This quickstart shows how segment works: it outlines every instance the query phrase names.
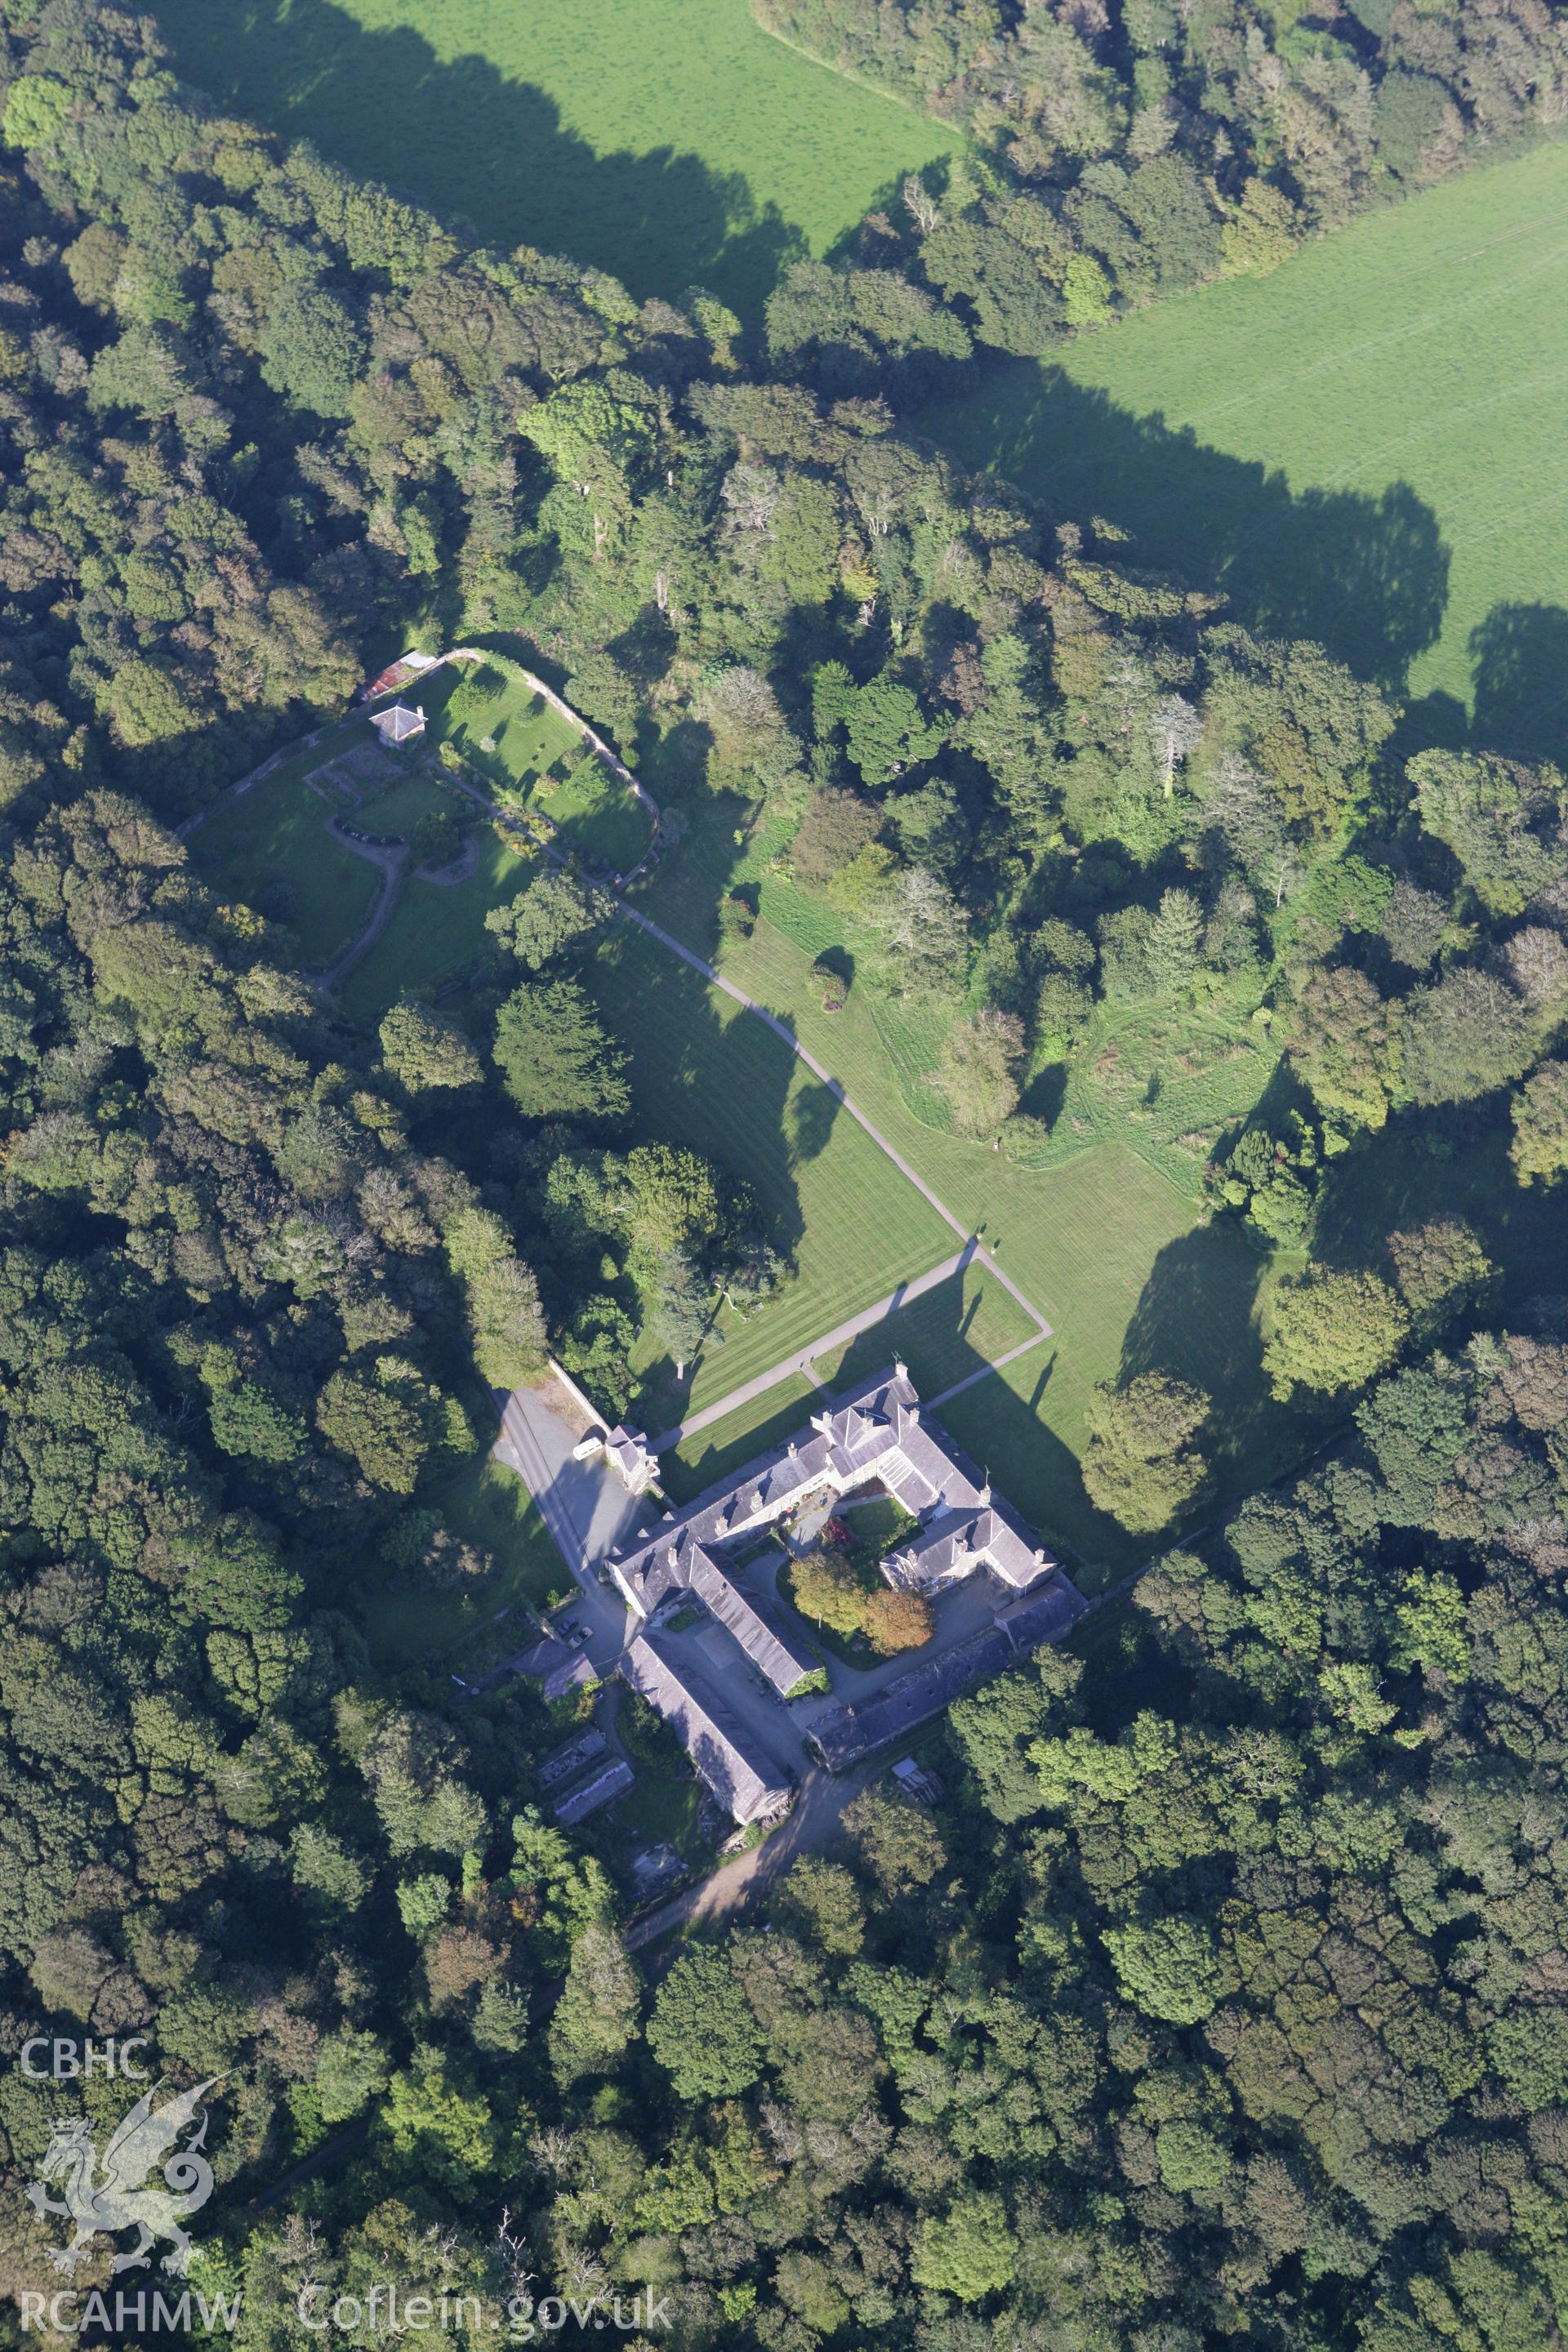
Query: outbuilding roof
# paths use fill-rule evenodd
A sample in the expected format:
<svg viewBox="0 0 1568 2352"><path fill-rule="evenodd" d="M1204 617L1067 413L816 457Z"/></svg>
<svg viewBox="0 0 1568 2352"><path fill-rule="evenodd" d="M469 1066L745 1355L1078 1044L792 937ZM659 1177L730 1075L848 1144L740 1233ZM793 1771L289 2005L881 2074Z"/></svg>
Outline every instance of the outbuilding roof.
<svg viewBox="0 0 1568 2352"><path fill-rule="evenodd" d="M679 1664L645 1635L631 1643L620 1663L626 1681L671 1725L701 1777L735 1822L743 1824L783 1809L791 1794L786 1778L721 1695L684 1658Z"/></svg>
<svg viewBox="0 0 1568 2352"><path fill-rule="evenodd" d="M568 1792L552 1807L552 1818L561 1826L570 1826L622 1795L634 1785L634 1774L623 1759L614 1758L589 1780Z"/></svg>
<svg viewBox="0 0 1568 2352"><path fill-rule="evenodd" d="M1006 1635L994 1624L893 1681L862 1702L837 1707L819 1717L808 1735L830 1770L842 1770L885 1742L904 1734L942 1709L976 1679L994 1675L1010 1663L1014 1653Z"/></svg>
<svg viewBox="0 0 1568 2352"><path fill-rule="evenodd" d="M418 736L425 730L426 719L422 709L411 708L399 702L372 715L372 722L384 742L397 744Z"/></svg>

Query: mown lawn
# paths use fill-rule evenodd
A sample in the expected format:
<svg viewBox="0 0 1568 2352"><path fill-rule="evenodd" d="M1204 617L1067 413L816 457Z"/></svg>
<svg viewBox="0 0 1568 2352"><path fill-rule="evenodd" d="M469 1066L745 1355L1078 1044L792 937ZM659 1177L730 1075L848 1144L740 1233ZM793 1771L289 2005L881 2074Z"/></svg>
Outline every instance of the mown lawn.
<svg viewBox="0 0 1568 2352"><path fill-rule="evenodd" d="M351 1020L372 1023L404 996L427 999L463 975L486 945L485 915L521 892L540 869L539 858L513 851L489 823L481 820L474 836L475 867L458 882L443 883L408 873L387 926L360 962L350 969L337 992L342 1008Z"/></svg>
<svg viewBox="0 0 1568 2352"><path fill-rule="evenodd" d="M612 1032L629 1047L637 1135L688 1144L752 1187L764 1229L796 1265L796 1278L760 1310L744 1319L721 1311L722 1347L707 1346L679 1387L667 1359L647 1360L635 1412L650 1431L664 1428L732 1391L951 1254L957 1238L782 1040L642 932L623 922L604 941L586 977Z"/></svg>
<svg viewBox="0 0 1568 2352"><path fill-rule="evenodd" d="M1056 1120L1046 1160L1063 1159L1096 1140L1124 1140L1183 1190L1194 1193L1221 1134L1242 1124L1264 1091L1279 1057L1268 1027L1250 1019L1257 998L1250 993L1227 1003L1222 996L1194 1006L1169 1003L1099 1008L1068 1070L1052 1066L1038 1072L1025 1094L1025 1108L1037 1108Z"/></svg>
<svg viewBox="0 0 1568 2352"><path fill-rule="evenodd" d="M1108 1141L1075 1139L1072 1155L1026 1168L926 1120L908 1080L921 1066L921 1023L940 1034L941 1012L881 1003L868 980L858 980L842 1012L827 1013L809 982L810 961L823 941L813 904L765 875L766 838L742 846L737 871L745 879L760 866L762 918L751 938L721 951L722 970L766 1007L780 1013L952 1212L977 1232L1053 1327L1054 1338L942 1408L942 1419L1092 1589L1148 1553L1089 1505L1078 1466L1094 1384L1157 1367L1182 1373L1213 1394L1222 1475L1226 1491L1244 1491L1286 1468L1315 1430L1309 1420L1275 1405L1261 1377L1260 1310L1268 1284L1278 1278L1231 1221L1201 1222L1188 1181L1183 1188L1130 1141L1137 1123L1107 1124ZM650 912L712 956L702 908L711 905L721 849L694 837L658 872L643 900ZM902 1069L889 1052L884 1031L889 1021L908 1047ZM873 1336L860 1346L885 1361Z"/></svg>
<svg viewBox="0 0 1568 2352"><path fill-rule="evenodd" d="M960 143L956 133L796 54L759 29L739 0L250 0L242 7L212 0L161 0L155 11L183 77L212 92L231 110L310 142L349 171L389 182L436 210L468 215L486 242L504 249L524 242L618 275L639 299L656 293L674 300L693 283L747 309L757 307L789 257L826 250L908 173Z"/></svg>
<svg viewBox="0 0 1568 2352"><path fill-rule="evenodd" d="M682 1504L755 1457L789 1439L824 1402L821 1392L802 1376L794 1373L767 1390L763 1395L717 1421L661 1456L660 1482L674 1499Z"/></svg>
<svg viewBox="0 0 1568 2352"><path fill-rule="evenodd" d="M531 790L549 771L574 763L583 749L583 738L552 706L499 664L464 665L435 724L435 734L452 744L480 779L498 788Z"/></svg>
<svg viewBox="0 0 1568 2352"><path fill-rule="evenodd" d="M1134 556L1227 592L1232 617L1273 635L1315 636L1360 671L1408 693L1410 738L1461 735L1469 718L1480 742L1523 756L1560 756L1568 675L1568 447L1558 424L1568 349L1568 150L1556 144L1463 176L1306 247L1269 277L1207 287L1075 341L1059 366L1012 362L960 397L935 402L914 421L971 464L996 468L1069 516L1105 515L1132 532Z"/></svg>
<svg viewBox="0 0 1568 2352"><path fill-rule="evenodd" d="M876 1375L896 1359L905 1362L921 1394L929 1399L968 1377L1030 1337L1035 1326L1010 1294L980 1267L971 1265L907 1306L896 1308L879 1325L816 1360L816 1370L833 1391L845 1391Z"/></svg>
<svg viewBox="0 0 1568 2352"><path fill-rule="evenodd" d="M228 793L215 803L187 839L188 856L198 876L225 899L242 901L289 925L300 940L301 960L308 968L323 968L364 927L380 894L382 877L376 866L356 855L327 829L335 805L306 782L309 774L367 735L363 719L355 728L346 722L308 751L301 750L240 793Z"/></svg>
<svg viewBox="0 0 1568 2352"><path fill-rule="evenodd" d="M644 805L626 791L597 758L590 753L554 788L531 794L531 805L542 811L556 824L559 848L582 858L591 873L600 877L624 873L637 864L647 845L652 825Z"/></svg>
<svg viewBox="0 0 1568 2352"><path fill-rule="evenodd" d="M595 874L618 873L636 865L647 846L652 824L645 807L585 745L579 732L548 703L497 663L467 668L441 715L435 732L454 746L482 784L547 816L557 829L561 849L580 856Z"/></svg>

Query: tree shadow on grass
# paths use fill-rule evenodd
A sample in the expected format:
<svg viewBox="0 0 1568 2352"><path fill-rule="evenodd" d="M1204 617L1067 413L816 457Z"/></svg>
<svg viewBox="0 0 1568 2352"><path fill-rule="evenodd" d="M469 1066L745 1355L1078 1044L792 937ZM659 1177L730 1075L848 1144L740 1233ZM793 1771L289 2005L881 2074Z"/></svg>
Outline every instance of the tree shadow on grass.
<svg viewBox="0 0 1568 2352"><path fill-rule="evenodd" d="M1069 1066L1066 1062L1054 1061L1045 1065L1030 1078L1021 1096L1018 1108L1025 1114L1037 1118L1053 1130L1063 1108L1069 1075Z"/></svg>
<svg viewBox="0 0 1568 2352"><path fill-rule="evenodd" d="M611 1034L628 1049L634 1138L671 1142L699 1152L754 1197L757 1227L786 1263L795 1264L806 1224L795 1171L825 1147L839 1107L826 1088L813 1081L795 1092L797 1065L787 1041L746 1012L721 1016L705 977L625 918L605 933L584 976ZM679 1383L666 1358L647 1370L635 1409L653 1428L677 1423L689 1408L696 1360ZM714 871L711 898L692 904L678 930L684 942L710 962L718 941L717 912L729 876Z"/></svg>
<svg viewBox="0 0 1568 2352"><path fill-rule="evenodd" d="M1563 761L1568 744L1568 611L1550 605L1499 604L1471 633L1469 642L1474 680L1471 738L1476 746L1524 760Z"/></svg>
<svg viewBox="0 0 1568 2352"><path fill-rule="evenodd" d="M742 174L716 173L696 154L660 150L602 154L562 123L557 104L542 89L510 79L477 54L443 62L422 35L407 27L371 29L329 0L253 0L240 25L213 0L167 0L159 12L181 73L244 117L265 113L285 134L310 139L349 173L397 187L424 207L476 226L484 243L508 247L523 242L616 275L640 299L700 284L733 305L755 306L788 262L805 254L805 237L771 203L759 205Z"/></svg>
<svg viewBox="0 0 1568 2352"><path fill-rule="evenodd" d="M1150 1371L1173 1374L1205 1391L1213 1401L1212 1444L1226 1488L1256 1486L1279 1474L1300 1452L1302 1417L1273 1401L1263 1369L1262 1337L1257 1316L1257 1299L1266 1264L1233 1218L1220 1218L1175 1238L1159 1252L1123 1338L1119 1380L1123 1383Z"/></svg>
<svg viewBox="0 0 1568 2352"><path fill-rule="evenodd" d="M1383 1237L1437 1217L1458 1217L1473 1225L1502 1276L1502 1310L1517 1317L1532 1298L1568 1291L1568 1219L1549 1190L1519 1187L1508 1158L1510 1132L1500 1119L1488 1124L1471 1108L1460 1114L1403 1115L1327 1168L1314 1226L1313 1253L1331 1264L1363 1266Z"/></svg>
<svg viewBox="0 0 1568 2352"><path fill-rule="evenodd" d="M825 1085L815 1079L800 1086L788 1108L788 1133L792 1153L797 1163L814 1160L826 1150L842 1108L837 1097Z"/></svg>
<svg viewBox="0 0 1568 2352"><path fill-rule="evenodd" d="M1437 639L1447 603L1449 553L1433 510L1404 482L1392 483L1379 495L1310 488L1293 493L1284 474L1206 446L1190 426L1170 429L1161 413L1142 416L1117 406L1103 390L1079 384L1061 370L1020 361L988 373L983 393L928 408L916 422L973 463L991 466L1064 518L1103 516L1130 533L1132 559L1227 595L1229 615L1262 635L1315 639L1360 675L1397 690L1413 659Z"/></svg>

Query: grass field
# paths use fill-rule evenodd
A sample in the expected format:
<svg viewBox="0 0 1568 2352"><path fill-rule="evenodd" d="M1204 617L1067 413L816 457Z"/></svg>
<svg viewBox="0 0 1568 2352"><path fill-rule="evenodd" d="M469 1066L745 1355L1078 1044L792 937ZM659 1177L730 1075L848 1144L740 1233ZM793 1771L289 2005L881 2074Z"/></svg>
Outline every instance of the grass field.
<svg viewBox="0 0 1568 2352"><path fill-rule="evenodd" d="M437 712L431 711L435 737L450 742L470 767L494 788L531 791L542 777L574 763L584 746L577 730L520 677L496 664L468 665L454 679L451 665L444 674L453 680Z"/></svg>
<svg viewBox="0 0 1568 2352"><path fill-rule="evenodd" d="M426 766L410 772L363 803L353 820L364 830L407 837L425 816L440 813L450 814L465 825L476 813L473 806Z"/></svg>
<svg viewBox="0 0 1568 2352"><path fill-rule="evenodd" d="M336 993L350 1020L373 1023L404 995L426 999L462 975L486 944L485 915L517 896L539 870L539 860L511 850L489 823L481 822L473 841L477 864L462 880L448 884L407 875L389 922L360 962L350 968Z"/></svg>
<svg viewBox="0 0 1568 2352"><path fill-rule="evenodd" d="M523 241L616 273L638 295L676 299L694 282L745 309L758 304L788 258L826 250L907 173L952 148L956 135L884 96L849 83L763 35L741 0L161 0L155 11L181 74L239 114L310 142L349 171L387 181L438 211L468 215L485 241L506 248Z"/></svg>
<svg viewBox="0 0 1568 2352"><path fill-rule="evenodd" d="M1568 690L1568 446L1559 427L1568 356L1568 146L1550 146L1462 177L1310 245L1268 278L1208 287L1078 341L1060 367L1011 362L967 397L933 404L916 423L970 463L995 467L1069 516L1104 515L1131 530L1140 557L1227 590L1235 617L1276 634L1316 636L1360 670L1410 694L1412 736L1457 740L1473 720L1476 739L1510 752L1562 755Z"/></svg>
<svg viewBox="0 0 1568 2352"><path fill-rule="evenodd" d="M910 1305L893 1310L880 1325L815 1360L815 1369L830 1388L839 1391L871 1378L896 1359L906 1362L918 1390L928 1399L967 1378L1029 1338L1035 1328L1016 1300L981 1267L973 1265L927 1292Z"/></svg>
<svg viewBox="0 0 1568 2352"><path fill-rule="evenodd" d="M653 1431L721 1398L952 1253L956 1238L831 1096L775 1036L645 934L619 924L602 947L587 977L610 1028L630 1049L637 1134L690 1145L752 1186L768 1230L795 1261L798 1277L763 1308L743 1320L725 1311L720 1324L724 1345L705 1347L686 1383L678 1387L667 1360L648 1360L635 1414Z"/></svg>
<svg viewBox="0 0 1568 2352"><path fill-rule="evenodd" d="M1244 1121L1264 1091L1279 1056L1267 1029L1249 1019L1257 998L1228 1005L1220 998L1197 1007L1176 1003L1100 1008L1069 1067L1047 1066L1026 1091L1025 1108L1056 1118L1047 1160L1057 1160L1096 1140L1124 1140L1184 1191L1196 1194L1203 1170L1222 1133Z"/></svg>
<svg viewBox="0 0 1568 2352"><path fill-rule="evenodd" d="M763 1453L788 1440L821 1405L821 1393L801 1375L792 1375L767 1391L764 1395L705 1428L677 1449L661 1456L661 1483L674 1498L683 1503Z"/></svg>
<svg viewBox="0 0 1568 2352"><path fill-rule="evenodd" d="M1089 1505L1078 1468L1089 1399L1095 1382L1157 1367L1183 1372L1215 1396L1221 1472L1227 1489L1239 1492L1276 1475L1298 1456L1314 1424L1272 1402L1261 1376L1260 1312L1268 1283L1276 1278L1232 1221L1199 1222L1188 1171L1184 1187L1164 1171L1163 1131L1152 1130L1147 1155L1126 1140L1139 1127L1107 1118L1065 1156L1041 1167L1023 1167L924 1120L919 1106L919 1014L893 1007L892 1028L905 1040L907 1068L889 1052L884 1032L890 1012L869 987L853 986L843 1012L825 1013L807 977L824 933L815 908L764 873L770 847L764 837L744 850L741 870L760 875L762 917L751 939L724 950L722 970L767 1008L787 1015L796 1033L955 1214L978 1232L1054 1328L1054 1339L944 1406L942 1417L1049 1539L1079 1557L1089 1590L1147 1553ZM701 910L713 903L712 851L696 833L651 880L642 900L679 936L713 955ZM744 1369L729 1350L701 1375L700 1404L762 1368L746 1334ZM1174 1074L1177 1087L1235 1084L1235 1066L1220 1059L1215 1069ZM772 1048L768 1031L751 1020L752 1035ZM885 1362L874 1334L859 1347ZM774 1361L812 1334L771 1349Z"/></svg>
<svg viewBox="0 0 1568 2352"><path fill-rule="evenodd" d="M622 787L596 757L589 754L553 790L533 796L533 804L547 814L555 825L561 848L577 855L596 876L620 875L636 866L647 847L651 824L645 807Z"/></svg>
<svg viewBox="0 0 1568 2352"><path fill-rule="evenodd" d="M597 873L621 872L636 865L647 845L652 824L646 809L585 746L576 730L521 679L489 663L468 673L454 688L432 729L435 739L450 742L479 779L496 792L521 797L525 804L547 815L557 829L563 849L577 853Z"/></svg>
<svg viewBox="0 0 1568 2352"><path fill-rule="evenodd" d="M363 720L355 730L345 726L309 751L300 751L243 792L217 801L188 838L189 858L198 876L224 898L242 901L288 923L300 938L301 960L308 968L322 968L364 927L379 895L382 879L376 867L333 837L326 828L332 807L305 779L332 755L341 733L343 749L364 735Z"/></svg>

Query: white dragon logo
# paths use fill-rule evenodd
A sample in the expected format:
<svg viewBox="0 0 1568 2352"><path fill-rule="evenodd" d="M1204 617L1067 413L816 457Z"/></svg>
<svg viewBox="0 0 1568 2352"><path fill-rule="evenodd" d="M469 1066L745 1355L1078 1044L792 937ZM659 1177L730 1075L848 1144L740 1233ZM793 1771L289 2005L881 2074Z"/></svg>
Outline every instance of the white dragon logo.
<svg viewBox="0 0 1568 2352"><path fill-rule="evenodd" d="M204 2153L208 2119L203 2111L199 2128L183 2147L177 2136L195 2118L205 2096L222 2077L214 2076L154 2109L153 2103L163 2084L155 2084L117 2126L99 2165L91 2122L86 2116L57 2120L38 2173L25 2193L37 2211L68 2217L75 2231L67 2245L50 2251L51 2263L68 2276L73 2273L96 2234L138 2230L137 2244L112 2261L111 2273L147 2264L155 2240L167 2237L173 2244L161 2267L176 2277L185 2274L193 2247L182 2222L205 2204L214 2188L214 2173ZM155 2164L167 2156L163 2168L167 2191L143 2185ZM44 2184L63 2179L64 2199L50 2198Z"/></svg>

